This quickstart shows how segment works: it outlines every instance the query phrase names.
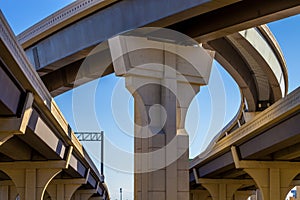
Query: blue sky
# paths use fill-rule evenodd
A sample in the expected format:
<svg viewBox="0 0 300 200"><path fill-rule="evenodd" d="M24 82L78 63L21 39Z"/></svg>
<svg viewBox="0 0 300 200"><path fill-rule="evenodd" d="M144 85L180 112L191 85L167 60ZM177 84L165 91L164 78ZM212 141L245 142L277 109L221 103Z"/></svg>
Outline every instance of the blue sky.
<svg viewBox="0 0 300 200"><path fill-rule="evenodd" d="M129 122L124 126L117 110L111 110L121 104L120 109L125 109L125 115L132 119L133 111L133 100L128 92L124 87L124 80L111 75L100 80L96 80L81 87L76 90L68 92L55 98L66 118L74 130L83 131L97 131L104 130L106 135L105 160L109 163L105 170L106 180L113 200L119 199L119 188L122 187L124 192L123 199L132 199L133 183L132 174L128 173L132 167L133 162L132 157L120 156L117 150L124 152L128 152L128 155L132 155L133 149L132 126ZM215 63L213 69L212 75L209 86L201 88L201 91L193 102L194 109L190 109L187 119L187 128L190 134L195 136L190 137L190 157L193 157L199 153L218 130L228 122L235 114L239 106L240 97L238 88L232 79L221 66ZM30 26L52 13L73 1L71 0L45 0L41 1L33 0L22 1L16 0L0 0L0 7L12 28L15 33L18 34ZM269 26L279 43L281 47L287 63L289 75L289 91L292 91L300 85L299 49L300 45L300 15L270 23ZM84 143L87 149L97 162L99 154L97 143ZM83 103L92 107L94 111L93 119L86 109L78 107L78 101L83 101ZM123 95L117 96L118 102L114 101L112 97L119 93ZM92 102L86 101L88 96Z"/></svg>

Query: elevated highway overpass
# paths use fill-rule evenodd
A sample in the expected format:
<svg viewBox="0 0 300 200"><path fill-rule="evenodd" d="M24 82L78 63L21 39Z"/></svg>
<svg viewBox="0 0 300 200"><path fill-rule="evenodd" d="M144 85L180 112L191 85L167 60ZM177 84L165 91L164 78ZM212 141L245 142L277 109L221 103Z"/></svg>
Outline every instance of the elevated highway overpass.
<svg viewBox="0 0 300 200"><path fill-rule="evenodd" d="M287 88L287 76L286 67L277 43L266 27L255 29L257 33L249 30L252 38L246 37L247 33L236 33L242 30L291 15L299 10L299 2L293 1L288 3L276 2L268 3L244 1L192 1L188 3L179 1L172 2L172 5L162 1L135 1L88 1L77 1L40 22L22 33L18 37L20 42L25 49L26 53L45 83L51 94L55 96L74 87L77 72L84 59L95 46L115 35L138 27L149 26L167 27L182 32L204 44L204 46L216 51L216 58L236 80L248 102L249 111L257 111L259 103L264 104L271 104L286 94ZM99 64L103 69L101 74L90 74L90 80L113 72L113 66L106 66L107 61ZM269 48L268 53L273 52L273 60L267 60L266 55L261 55L260 51L266 47ZM110 58L108 51L103 50L102 55L104 61ZM263 47L252 47L255 40L259 40L258 44L263 43ZM234 13L240 16L233 19L229 13ZM255 60L263 62L261 66L257 66ZM269 70L270 66L278 68ZM199 39L204 35L207 39ZM202 24L209 22L210 26ZM239 47L247 45L244 49ZM217 20L216 24L211 20ZM228 18L224 17L228 13ZM193 24L192 26L184 27Z"/></svg>
<svg viewBox="0 0 300 200"><path fill-rule="evenodd" d="M167 27L182 32L203 43L204 47L216 51L216 59L232 76L237 82L244 96L247 100L247 110L253 112L260 110L273 103L284 96L287 91L287 73L284 59L277 43L266 26L237 33L247 28L291 15L299 10L299 6L297 1L286 3L275 2L269 3L242 1L192 1L188 3L179 1L172 2L172 5L162 1L135 1L88 1L77 1L57 12L20 34L18 38L31 62L35 67L52 95L55 96L73 88L77 73L84 60L91 50L98 44L119 33L139 27L150 26ZM86 81L82 80L81 85L85 82L110 73L114 71L110 61L110 54L107 45L101 52L97 52L98 60L97 71L89 72L95 74L87 74ZM235 18L223 16L233 12L240 16ZM210 25L201 24L209 21ZM200 39L202 36L210 39ZM146 15L141 18L136 16ZM217 20L216 24L211 20ZM162 9L152 9L153 7ZM248 13L257 13L252 15ZM192 24L192 26L184 27Z"/></svg>
<svg viewBox="0 0 300 200"><path fill-rule="evenodd" d="M46 199L50 197L53 199L86 199L93 197L92 199L109 199L108 190L104 182L103 175L100 175L95 165L81 144L76 137L38 75L29 62L23 50L18 43L10 28L1 13L0 18L0 31L1 35L0 46L1 51L0 54L0 83L1 87L0 100L0 199L20 199Z"/></svg>
<svg viewBox="0 0 300 200"><path fill-rule="evenodd" d="M284 199L288 192L295 186L299 185L299 177L300 171L299 160L300 156L299 145L300 128L299 130L300 87L284 98L278 101L268 108L256 116L250 121L229 134L224 130L217 135L206 150L190 162L190 174L191 200L206 199L210 196L214 199L221 199L225 198L220 192L228 198L239 198L239 195L246 199L257 189L260 189L263 199ZM220 184L231 187L231 189L221 191Z"/></svg>
<svg viewBox="0 0 300 200"><path fill-rule="evenodd" d="M85 59L93 59L93 55L104 59L103 63L99 62L96 66L91 66L92 70L81 79L80 84L114 72L109 48L106 41L113 36L138 27L150 26L165 27L184 33L198 41L206 48L216 52L215 58L232 76L240 87L242 95L241 109L233 120L218 137L225 138L232 133L236 133L243 124L248 124L255 115L267 108L287 94L288 81L286 65L278 44L267 27L262 24L299 13L299 1L203 1L195 0L187 2L177 1L128 1L106 1L86 0L84 1L77 1L40 22L19 35L18 39L24 49L30 61L53 96L57 95L69 90L78 85L74 85L78 70ZM196 166L202 167L203 160L192 161L197 164L191 166L192 171L191 175L192 185L198 178L193 177ZM104 48L92 55L88 55L90 51L102 41ZM195 188L201 187L198 180ZM248 186L254 188L252 181ZM231 162L229 165L235 170ZM240 147L236 146L239 153ZM199 177L203 178L201 172Z"/></svg>

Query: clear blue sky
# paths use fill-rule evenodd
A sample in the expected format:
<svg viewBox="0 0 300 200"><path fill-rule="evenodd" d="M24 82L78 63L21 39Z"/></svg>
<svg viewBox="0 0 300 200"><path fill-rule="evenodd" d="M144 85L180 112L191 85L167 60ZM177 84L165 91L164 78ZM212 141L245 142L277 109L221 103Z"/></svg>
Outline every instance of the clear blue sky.
<svg viewBox="0 0 300 200"><path fill-rule="evenodd" d="M119 188L122 187L124 192L123 199L132 199L133 183L132 174L125 172L132 169L133 160L131 156L133 151L132 125L129 123L123 123L124 118L117 113L121 110L132 119L133 107L133 101L129 94L124 87L124 81L120 78L110 75L100 80L96 80L81 87L74 91L68 92L55 98L66 118L74 130L83 131L95 131L104 130L106 135L106 151L105 158L108 164L105 169L106 181L110 190L112 199L119 199ZM240 98L238 88L230 76L224 71L222 67L215 62L209 86L201 88L201 91L193 103L195 109L191 109L187 117L187 128L190 134L190 157L196 157L218 130L228 122L235 114L239 105ZM33 0L22 1L18 0L0 0L0 7L12 28L15 33L18 34L30 26L59 9L72 2L72 0L45 0L41 1ZM300 45L300 16L296 16L268 24L279 43L285 56L288 67L289 75L289 91L292 91L300 85L299 49ZM98 143L87 143L84 145L98 163ZM86 109L81 109L77 106L82 97L85 105L92 105L95 115L93 119ZM122 152L128 152L128 155L119 154L118 149ZM117 109L112 111L112 107L116 107L122 105ZM93 102L86 101L88 96ZM113 96L118 94L122 94L119 96ZM118 102L112 99L118 99Z"/></svg>

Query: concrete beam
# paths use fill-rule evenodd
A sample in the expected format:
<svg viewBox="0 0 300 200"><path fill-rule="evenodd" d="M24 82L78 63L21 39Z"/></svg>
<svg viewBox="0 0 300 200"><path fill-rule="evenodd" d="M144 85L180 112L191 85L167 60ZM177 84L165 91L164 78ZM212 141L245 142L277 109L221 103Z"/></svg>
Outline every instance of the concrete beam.
<svg viewBox="0 0 300 200"><path fill-rule="evenodd" d="M217 157L197 168L197 173L203 177L217 173L220 173L221 171L225 171L233 167L233 163L234 164L232 156L230 152L229 152Z"/></svg>
<svg viewBox="0 0 300 200"><path fill-rule="evenodd" d="M107 19L114 20L121 20L123 25L127 26L136 24L134 28L144 26L147 24L154 27L164 27L179 21L222 7L239 1L237 0L232 0L228 1L220 0L216 1L194 0L187 3L184 3L180 1L173 1L172 4L165 0L161 2L153 1L135 1L123 2L116 0L111 0L104 2L99 0L90 1L86 0L79 3L75 2L58 11L52 15L20 34L18 38L23 47L27 48L33 44L66 27L96 12L97 11L104 15L109 15L109 12L114 14L116 10L128 10L129 16L124 17L112 15L114 17L107 16ZM135 16L140 16L140 12L143 12L143 18L136 19ZM121 31L132 29L134 27L129 27ZM156 12L153 12L152 8L156 8ZM119 26L116 22L114 26Z"/></svg>
<svg viewBox="0 0 300 200"><path fill-rule="evenodd" d="M25 131L29 122L33 110L32 107L34 99L33 94L29 92L28 92L26 96L24 101L24 105L22 106L22 110L20 116L16 117L1 117L0 120L0 134L3 133L21 134L25 134Z"/></svg>
<svg viewBox="0 0 300 200"><path fill-rule="evenodd" d="M258 156L264 156L277 151L282 150L286 147L288 147L300 141L299 132L300 134L300 127L297 125L300 119L300 114L293 116L265 131L261 134L251 139L239 146L240 152L242 158L252 159ZM269 139L272 138L272 140Z"/></svg>
<svg viewBox="0 0 300 200"><path fill-rule="evenodd" d="M174 1L170 7L166 1L120 1L107 8L89 16L63 29L40 41L25 51L34 65L34 60L33 49L36 49L39 59L37 69L53 66L57 68L67 65L77 60L84 58L87 54L84 50L96 45L119 33L132 29L148 25L162 27L173 24L182 20L187 20L169 27L183 33L193 38L198 38L203 35L211 40L255 26L266 23L267 21L276 20L299 12L299 3L295 1L284 2L280 1L258 1L254 4L248 1L198 1L194 0L184 4L180 1ZM124 18L123 15L114 15L115 10L125 11L131 14ZM233 18L226 13L235 13L242 16ZM204 24L213 20L219 20L215 23ZM73 30L85 30L85 35L78 31ZM110 23L97 23L106 21L108 18ZM264 12L258 12L258 9L264 9ZM66 48L58 48L61 44ZM277 12L281 12L284 14L276 15ZM111 27L111 22L116 25ZM213 34L213 36L207 36L207 34ZM73 39L68 38L71 34ZM70 42L72 41L81 41L79 42ZM69 58L65 59L67 55Z"/></svg>
<svg viewBox="0 0 300 200"><path fill-rule="evenodd" d="M287 2L288 1L274 0L266 0L264 1L256 0L254 1L240 1L232 4L195 17L189 19L181 22L168 27L172 29L176 30L196 39L201 42L209 41L243 30L254 27L274 21L300 13L300 2L295 0ZM228 13L235 13L233 15Z"/></svg>
<svg viewBox="0 0 300 200"><path fill-rule="evenodd" d="M294 144L296 145L293 145L286 147L282 150L278 151L279 152L274 153L274 159L277 160L292 160L298 157L300 157L300 148L299 144Z"/></svg>
<svg viewBox="0 0 300 200"><path fill-rule="evenodd" d="M256 106L258 99L258 92L254 77L252 75L248 65L243 58L230 42L225 38L221 38L209 42L203 46L215 51L216 51L216 59L226 70L233 78L239 86L244 97L246 98L249 111L256 111Z"/></svg>
<svg viewBox="0 0 300 200"><path fill-rule="evenodd" d="M0 88L1 92L0 97L0 111L1 115L5 115L10 116L19 114L18 113L19 104L23 93L20 89L9 76L5 71L4 71L2 62L0 62Z"/></svg>

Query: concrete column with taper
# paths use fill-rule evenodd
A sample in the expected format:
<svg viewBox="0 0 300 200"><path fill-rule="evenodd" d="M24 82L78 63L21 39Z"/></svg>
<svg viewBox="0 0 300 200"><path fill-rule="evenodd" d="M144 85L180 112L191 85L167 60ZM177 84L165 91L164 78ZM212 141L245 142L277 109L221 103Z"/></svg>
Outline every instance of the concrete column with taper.
<svg viewBox="0 0 300 200"><path fill-rule="evenodd" d="M134 166L135 170L134 183L134 196L135 200L177 200L189 200L189 180L188 165L189 137L185 129L185 119L188 108L192 100L199 91L200 86L208 83L212 62L212 54L210 55L201 47L197 45L189 46L149 39L150 37L139 37L132 36L118 36L109 40L110 50L116 75L125 77L126 88L130 91L134 98L134 121L135 125L134 134L135 137L134 142Z"/></svg>

